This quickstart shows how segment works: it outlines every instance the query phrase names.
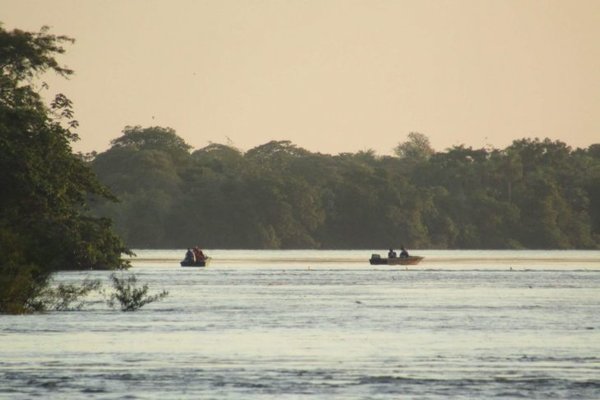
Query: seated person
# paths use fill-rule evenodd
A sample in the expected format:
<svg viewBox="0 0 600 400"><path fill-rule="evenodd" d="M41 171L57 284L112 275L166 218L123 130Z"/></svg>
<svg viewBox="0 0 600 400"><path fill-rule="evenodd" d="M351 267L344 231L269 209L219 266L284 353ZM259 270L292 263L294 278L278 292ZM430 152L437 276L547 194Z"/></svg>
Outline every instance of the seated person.
<svg viewBox="0 0 600 400"><path fill-rule="evenodd" d="M403 258L408 258L409 256L408 252L407 251L404 247L403 245L401 248L400 257Z"/></svg>
<svg viewBox="0 0 600 400"><path fill-rule="evenodd" d="M193 250L195 258L198 261L204 260L204 258L205 258L203 253L197 245Z"/></svg>
<svg viewBox="0 0 600 400"><path fill-rule="evenodd" d="M397 254L396 253L393 249L390 249L388 253L388 258L396 258Z"/></svg>
<svg viewBox="0 0 600 400"><path fill-rule="evenodd" d="M184 260L185 262L189 262L191 263L195 262L195 258L194 254L192 250L188 248L187 252L186 252Z"/></svg>

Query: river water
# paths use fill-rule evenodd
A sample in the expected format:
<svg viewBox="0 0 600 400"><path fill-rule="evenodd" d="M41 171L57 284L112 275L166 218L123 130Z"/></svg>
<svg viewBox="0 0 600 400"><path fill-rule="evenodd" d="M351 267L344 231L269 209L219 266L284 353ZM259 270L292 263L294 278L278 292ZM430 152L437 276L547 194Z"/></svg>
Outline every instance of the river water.
<svg viewBox="0 0 600 400"><path fill-rule="evenodd" d="M420 265L408 267L369 266L370 251L245 251L207 250L213 260L207 268L179 268L184 250L138 250L131 271L154 292L169 290L169 297L130 313L110 309L98 294L84 310L21 316L0 316L0 398L5 399L332 399L420 399L479 398L600 399L600 251L413 251L426 257ZM109 289L108 271L57 273L56 282L77 282L86 277L102 280Z"/></svg>

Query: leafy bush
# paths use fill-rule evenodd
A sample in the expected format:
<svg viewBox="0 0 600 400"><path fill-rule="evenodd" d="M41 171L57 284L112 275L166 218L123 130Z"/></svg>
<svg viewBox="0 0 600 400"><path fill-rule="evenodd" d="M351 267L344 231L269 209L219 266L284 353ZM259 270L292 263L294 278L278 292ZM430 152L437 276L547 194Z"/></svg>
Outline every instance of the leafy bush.
<svg viewBox="0 0 600 400"><path fill-rule="evenodd" d="M33 311L43 311L47 310L60 311L77 311L82 309L85 304L84 297L94 291L99 291L102 283L98 280L91 280L86 278L81 284L66 284L62 283L55 287L47 286L41 291L40 295L31 301L30 304Z"/></svg>
<svg viewBox="0 0 600 400"><path fill-rule="evenodd" d="M0 313L17 314L23 314L39 310L40 305L35 299L39 297L42 291L47 287L48 277L39 270L36 266L28 265L5 264L0 266Z"/></svg>
<svg viewBox="0 0 600 400"><path fill-rule="evenodd" d="M167 296L168 292L164 290L158 294L152 295L148 295L148 286L146 283L141 287L137 287L137 279L135 275L130 275L125 278L120 278L113 273L110 277L116 292L112 293L108 301L108 305L113 308L117 307L117 302L119 303L121 311L134 311L150 303L161 300Z"/></svg>

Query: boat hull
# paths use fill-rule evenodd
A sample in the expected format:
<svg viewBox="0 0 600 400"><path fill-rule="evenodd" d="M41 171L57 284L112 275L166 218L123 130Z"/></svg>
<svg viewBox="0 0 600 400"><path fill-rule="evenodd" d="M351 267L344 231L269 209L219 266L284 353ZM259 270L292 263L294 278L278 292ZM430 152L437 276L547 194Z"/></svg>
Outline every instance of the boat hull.
<svg viewBox="0 0 600 400"><path fill-rule="evenodd" d="M195 262L181 261L180 263L181 267L204 267L208 265L210 261L210 257L209 259L208 257L203 260L200 260Z"/></svg>
<svg viewBox="0 0 600 400"><path fill-rule="evenodd" d="M407 257L385 258L374 258L372 257L369 261L371 265L414 265L419 263L424 257L416 256L411 256Z"/></svg>

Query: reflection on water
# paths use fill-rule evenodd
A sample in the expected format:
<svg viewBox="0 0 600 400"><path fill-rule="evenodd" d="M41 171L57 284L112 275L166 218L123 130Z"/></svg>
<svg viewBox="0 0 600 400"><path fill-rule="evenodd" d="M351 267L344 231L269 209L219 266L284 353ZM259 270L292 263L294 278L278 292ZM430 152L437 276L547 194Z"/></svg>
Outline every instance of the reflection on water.
<svg viewBox="0 0 600 400"><path fill-rule="evenodd" d="M207 251L214 260L208 268L179 268L177 263L184 253L180 250L141 251L133 262L132 271L155 291L166 289L171 294L164 302L154 303L133 314L109 310L100 297L84 311L0 317L0 398L21 399L38 398L173 398L316 398L385 399L406 398L440 399L453 398L600 398L600 252L534 252L418 251L427 258L417 266L406 267L369 266L367 260L373 251ZM87 276L108 282L108 271L60 273L58 281L78 281Z"/></svg>

